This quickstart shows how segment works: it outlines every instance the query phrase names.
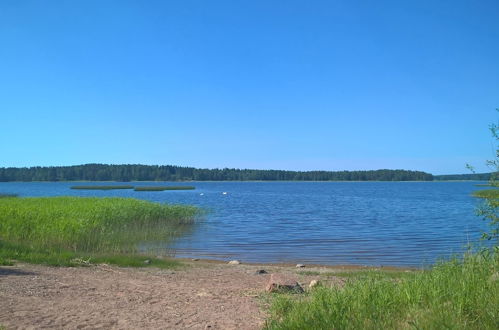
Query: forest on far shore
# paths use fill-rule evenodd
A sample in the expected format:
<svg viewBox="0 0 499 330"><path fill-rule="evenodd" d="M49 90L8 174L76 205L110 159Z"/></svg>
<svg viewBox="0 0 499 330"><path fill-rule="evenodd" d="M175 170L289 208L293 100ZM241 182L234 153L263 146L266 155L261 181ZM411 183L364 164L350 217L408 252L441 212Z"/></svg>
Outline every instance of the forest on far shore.
<svg viewBox="0 0 499 330"><path fill-rule="evenodd" d="M491 173L471 173L469 174L460 174L438 175L434 175L434 180L441 181L465 180L484 181L489 181L491 177Z"/></svg>
<svg viewBox="0 0 499 330"><path fill-rule="evenodd" d="M21 168L9 167L0 168L0 182L15 181L118 181L126 182L131 181L432 181L435 177L431 174L419 171L399 170L390 170L386 169L362 171L299 171L277 170L235 169L202 169L169 165L119 165L97 164L85 164L72 166L28 167Z"/></svg>

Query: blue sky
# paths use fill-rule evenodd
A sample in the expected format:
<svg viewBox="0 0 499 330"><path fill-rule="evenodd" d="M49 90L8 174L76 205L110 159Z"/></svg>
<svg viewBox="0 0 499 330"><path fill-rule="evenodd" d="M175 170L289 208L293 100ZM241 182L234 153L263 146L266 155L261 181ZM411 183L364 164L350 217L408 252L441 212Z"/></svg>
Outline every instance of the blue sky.
<svg viewBox="0 0 499 330"><path fill-rule="evenodd" d="M487 126L497 120L495 109L499 107L499 1L104 1L0 1L0 166L68 165L94 162L111 163L171 164L184 166L306 170L409 169L427 171L434 174L466 173L465 163L472 163L480 171L486 171L485 160L493 158L495 147Z"/></svg>

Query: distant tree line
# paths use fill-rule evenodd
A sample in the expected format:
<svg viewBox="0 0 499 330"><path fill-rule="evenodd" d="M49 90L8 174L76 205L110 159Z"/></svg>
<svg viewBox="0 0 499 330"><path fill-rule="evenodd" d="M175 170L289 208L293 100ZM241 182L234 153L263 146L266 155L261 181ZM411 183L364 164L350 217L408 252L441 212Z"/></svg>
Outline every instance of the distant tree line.
<svg viewBox="0 0 499 330"><path fill-rule="evenodd" d="M83 165L47 167L10 168L0 168L0 181L76 181L80 180L91 181L213 181L348 181L429 181L433 180L433 176L428 173L418 171L396 170L344 171L296 171L274 170L232 169L227 168L221 169L199 169L191 167L186 167L167 165L162 166L154 165L117 165L95 164L87 164Z"/></svg>
<svg viewBox="0 0 499 330"><path fill-rule="evenodd" d="M491 179L491 173L472 173L468 174L464 174L442 175L434 175L434 180L440 181L455 180L468 180L483 181L487 181Z"/></svg>

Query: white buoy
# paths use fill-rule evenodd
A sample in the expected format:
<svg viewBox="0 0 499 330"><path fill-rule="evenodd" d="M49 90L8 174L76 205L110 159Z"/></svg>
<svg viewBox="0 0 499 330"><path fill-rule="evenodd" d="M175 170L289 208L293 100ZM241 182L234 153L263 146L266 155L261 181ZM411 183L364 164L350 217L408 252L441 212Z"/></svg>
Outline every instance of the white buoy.
<svg viewBox="0 0 499 330"><path fill-rule="evenodd" d="M224 192L221 194L226 195L227 195L227 192Z"/></svg>

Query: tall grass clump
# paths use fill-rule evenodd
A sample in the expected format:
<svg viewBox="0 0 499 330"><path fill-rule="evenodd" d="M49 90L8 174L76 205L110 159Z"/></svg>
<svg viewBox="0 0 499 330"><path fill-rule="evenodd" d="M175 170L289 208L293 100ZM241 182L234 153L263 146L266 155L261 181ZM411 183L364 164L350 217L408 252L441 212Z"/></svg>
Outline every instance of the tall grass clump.
<svg viewBox="0 0 499 330"><path fill-rule="evenodd" d="M159 204L146 201L128 198L42 197L40 198L1 198L0 203L0 250L9 251L19 251L18 255L54 254L58 255L66 253L93 255L108 254L134 254L139 253L141 244L159 242L165 244L175 237L180 235L190 228L199 210L193 206Z"/></svg>
<svg viewBox="0 0 499 330"><path fill-rule="evenodd" d="M497 254L483 253L465 256L463 260L455 260L437 264L430 270L412 273L397 280L383 276L375 272L361 279L352 278L341 288L328 288L322 287L312 291L308 296L298 298L290 296L277 296L272 303L271 316L266 325L266 329L403 329L407 328L424 329L499 329L499 258Z"/></svg>
<svg viewBox="0 0 499 330"><path fill-rule="evenodd" d="M487 189L483 190L480 190L473 192L473 196L477 197L482 198L493 200L498 200L499 198L499 189Z"/></svg>
<svg viewBox="0 0 499 330"><path fill-rule="evenodd" d="M81 190L106 190L125 189L133 189L134 187L135 186L127 185L81 185L77 186L71 186L70 189Z"/></svg>

